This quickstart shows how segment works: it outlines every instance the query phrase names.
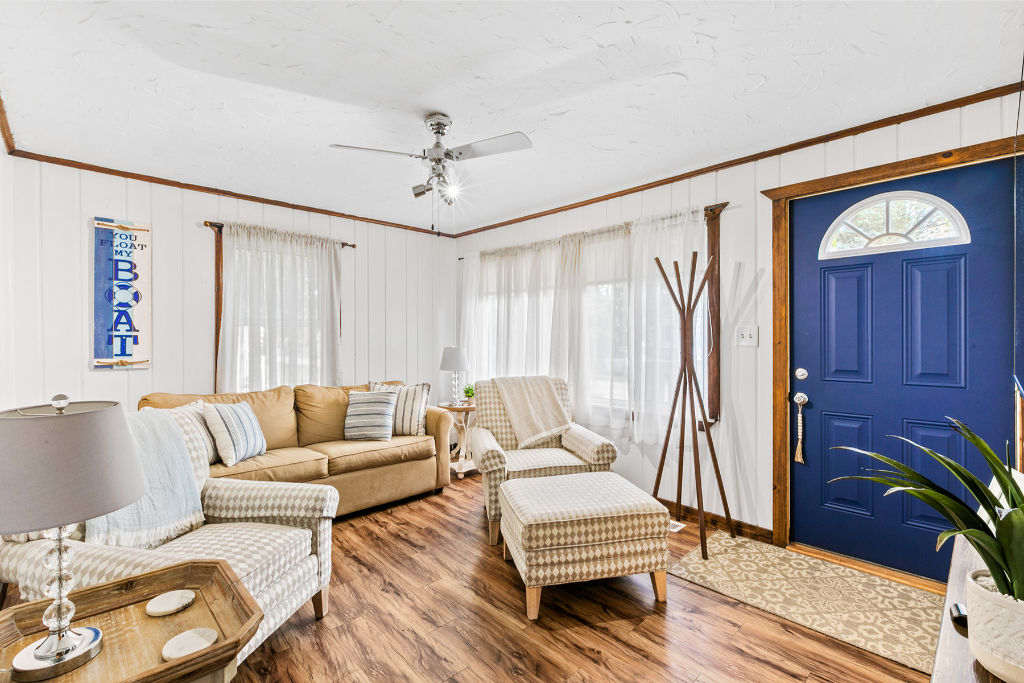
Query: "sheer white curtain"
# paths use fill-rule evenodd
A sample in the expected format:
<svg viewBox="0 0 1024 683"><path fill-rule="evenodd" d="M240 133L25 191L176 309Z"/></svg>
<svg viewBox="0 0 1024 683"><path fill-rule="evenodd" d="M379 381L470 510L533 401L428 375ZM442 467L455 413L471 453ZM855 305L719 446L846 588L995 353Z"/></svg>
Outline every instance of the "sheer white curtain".
<svg viewBox="0 0 1024 683"><path fill-rule="evenodd" d="M688 286L692 253L696 251L698 255L694 290L706 268L706 232L701 212L687 211L667 215L640 219L633 225L632 264L630 299L630 353L629 374L630 402L633 416L631 440L647 454L659 452L663 442L680 365L680 317L654 260L659 257L674 288L676 284L673 263L678 260L684 293ZM700 362L708 354L707 315L707 290L704 291L694 326L694 354L699 384L706 400L706 362ZM677 409L675 419L677 424L682 413Z"/></svg>
<svg viewBox="0 0 1024 683"><path fill-rule="evenodd" d="M226 224L223 229L223 301L217 376L217 391L249 391L305 383L332 385L341 383L341 243L322 237L279 231L264 227L241 224Z"/></svg>
<svg viewBox="0 0 1024 683"><path fill-rule="evenodd" d="M630 228L624 224L596 231L569 235L561 240L562 262L553 311L552 356L550 374L567 378L572 391L575 421L611 438L619 438L628 434L629 420L628 371L628 297L630 274Z"/></svg>
<svg viewBox="0 0 1024 683"><path fill-rule="evenodd" d="M560 246L556 240L469 255L464 261L463 279L464 303L462 315L462 343L470 357L471 377L481 379L503 376L549 374L551 359L552 314L555 288L560 268Z"/></svg>
<svg viewBox="0 0 1024 683"><path fill-rule="evenodd" d="M543 242L468 255L464 258L461 342L469 354L473 379L526 374L546 374L567 378L572 392L576 421L610 438L620 440L656 441L663 435L679 365L679 317L652 259L659 255L671 273L673 259L679 260L684 279L688 277L691 251L698 251L698 278L705 263L705 230L699 212L687 211L567 236ZM705 355L705 322L698 322L697 354Z"/></svg>

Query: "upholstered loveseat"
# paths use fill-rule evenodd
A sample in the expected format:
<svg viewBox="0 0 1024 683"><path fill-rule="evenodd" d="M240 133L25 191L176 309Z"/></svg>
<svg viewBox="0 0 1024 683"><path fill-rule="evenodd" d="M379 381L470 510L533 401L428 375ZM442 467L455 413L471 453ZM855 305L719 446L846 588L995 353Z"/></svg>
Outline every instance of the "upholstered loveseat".
<svg viewBox="0 0 1024 683"><path fill-rule="evenodd" d="M221 463L210 465L210 476L215 479L235 479L259 481L308 482L331 486L339 492L338 505L332 516L340 515L424 493L443 489L450 481L449 435L453 424L451 412L428 406L426 418L426 436L393 436L390 441L344 441L345 418L350 390L368 391L368 384L355 386L325 387L313 385L283 386L266 391L207 395L154 393L141 397L139 408L172 408L198 400L214 403L249 402L267 441L268 453L248 459L229 467Z"/></svg>
<svg viewBox="0 0 1024 683"><path fill-rule="evenodd" d="M612 442L575 423L567 432L524 449L520 449L506 410L493 380L483 380L475 383L476 422L470 433L470 441L476 463L482 475L489 528L489 544L494 545L499 541L501 513L498 496L501 483L510 479L547 476L609 470L617 455L617 450ZM552 379L557 396L568 414L572 414L568 386L564 379Z"/></svg>

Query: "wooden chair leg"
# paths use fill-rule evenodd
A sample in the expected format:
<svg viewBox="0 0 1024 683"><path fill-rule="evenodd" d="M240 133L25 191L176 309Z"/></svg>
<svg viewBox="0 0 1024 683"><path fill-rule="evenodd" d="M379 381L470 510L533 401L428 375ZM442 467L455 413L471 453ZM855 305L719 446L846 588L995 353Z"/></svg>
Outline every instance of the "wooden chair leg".
<svg viewBox="0 0 1024 683"><path fill-rule="evenodd" d="M650 577L657 601L660 602L666 602L667 596L666 571L662 570L663 571L650 572Z"/></svg>
<svg viewBox="0 0 1024 683"><path fill-rule="evenodd" d="M526 587L526 602L527 618L532 621L537 619L539 615L539 610L542 587Z"/></svg>
<svg viewBox="0 0 1024 683"><path fill-rule="evenodd" d="M494 521L488 520L489 544L492 545L497 545L500 534L500 521Z"/></svg>
<svg viewBox="0 0 1024 683"><path fill-rule="evenodd" d="M503 539L502 544L503 559L506 561L512 560L512 556L508 549L507 543Z"/></svg>
<svg viewBox="0 0 1024 683"><path fill-rule="evenodd" d="M312 600L315 617L318 620L323 619L329 611L329 586L324 588L313 596Z"/></svg>

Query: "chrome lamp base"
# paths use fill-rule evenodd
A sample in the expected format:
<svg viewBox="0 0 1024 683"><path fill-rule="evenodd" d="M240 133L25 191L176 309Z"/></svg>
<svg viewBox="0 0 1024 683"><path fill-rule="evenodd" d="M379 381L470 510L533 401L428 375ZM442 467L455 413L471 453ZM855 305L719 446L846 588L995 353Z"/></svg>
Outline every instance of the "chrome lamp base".
<svg viewBox="0 0 1024 683"><path fill-rule="evenodd" d="M12 681L23 682L45 680L68 672L86 663L99 654L102 648L102 631L94 627L78 627L66 631L62 638L56 634L50 634L26 647L15 656L12 663Z"/></svg>
<svg viewBox="0 0 1024 683"><path fill-rule="evenodd" d="M25 648L16 655L12 663L12 681L40 681L63 674L86 663L95 657L102 650L102 631L94 627L70 628L76 609L69 596L76 583L68 569L74 555L66 542L75 529L74 525L66 525L46 530L44 536L53 541L53 546L44 558L44 565L52 574L43 587L43 593L54 600L43 613L42 621L49 631L48 635Z"/></svg>

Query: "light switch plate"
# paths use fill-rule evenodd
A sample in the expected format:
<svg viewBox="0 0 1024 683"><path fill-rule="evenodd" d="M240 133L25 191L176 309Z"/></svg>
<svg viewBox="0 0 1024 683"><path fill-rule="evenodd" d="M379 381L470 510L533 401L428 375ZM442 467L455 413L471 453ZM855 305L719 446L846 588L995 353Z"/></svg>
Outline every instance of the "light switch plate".
<svg viewBox="0 0 1024 683"><path fill-rule="evenodd" d="M736 329L736 346L749 346L754 347L758 346L758 326L738 326Z"/></svg>

